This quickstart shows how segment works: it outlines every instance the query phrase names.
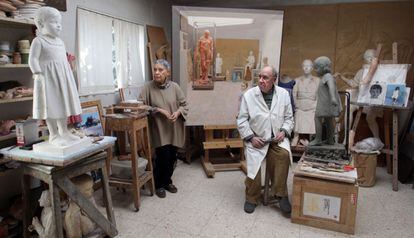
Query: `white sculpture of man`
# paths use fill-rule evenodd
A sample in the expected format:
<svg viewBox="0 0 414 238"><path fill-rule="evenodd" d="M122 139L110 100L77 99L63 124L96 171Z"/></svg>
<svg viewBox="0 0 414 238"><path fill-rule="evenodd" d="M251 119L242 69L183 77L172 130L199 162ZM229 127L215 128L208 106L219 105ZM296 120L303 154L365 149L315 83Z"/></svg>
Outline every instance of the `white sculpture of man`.
<svg viewBox="0 0 414 238"><path fill-rule="evenodd" d="M221 75L222 73L222 68L223 60L220 56L220 53L217 53L215 61L215 71L216 75Z"/></svg>
<svg viewBox="0 0 414 238"><path fill-rule="evenodd" d="M247 63L245 67L245 68L249 67L250 69L254 69L255 59L254 54L253 56L253 51L251 51L250 50L249 55L246 60L247 62Z"/></svg>
<svg viewBox="0 0 414 238"><path fill-rule="evenodd" d="M63 146L68 145L80 140L80 138L71 134L67 128L67 118L68 116L81 114L81 108L78 93L72 71L66 57L66 50L63 42L59 37L61 30L61 15L57 9L50 7L41 7L37 12L35 18L35 23L38 29L37 37L33 41L30 49L29 60L29 65L33 74L34 84L33 118L38 119L45 119L50 133L49 139L49 143L56 146Z"/></svg>
<svg viewBox="0 0 414 238"><path fill-rule="evenodd" d="M352 88L347 90L350 94L351 101L357 101L358 98L360 85L362 84L363 78L364 65L356 74L354 78L350 79L339 73L335 74L335 76L338 76L345 82ZM383 113L382 109L376 108L364 107L363 111L366 115L366 119L369 127L374 137L379 138L379 129L378 124L376 120L377 117L382 117ZM364 53L363 57L365 65L370 65L375 57L375 49L367 49ZM353 119L353 115L354 111L358 109L358 106L352 105L350 107L350 116L349 114L350 121L350 125L352 125Z"/></svg>
<svg viewBox="0 0 414 238"><path fill-rule="evenodd" d="M319 82L319 78L312 75L313 66L313 62L309 59L305 59L302 64L304 75L299 77L295 79L296 82L293 89L293 96L295 104L295 120L294 137L291 143L292 146L296 146L298 142L299 138L299 134L315 134L315 124L314 120L317 101L317 93ZM306 145L306 141L302 144Z"/></svg>
<svg viewBox="0 0 414 238"><path fill-rule="evenodd" d="M40 222L37 217L33 217L32 224L29 228L30 232L34 230L38 233L39 237L40 238L54 238L55 236L55 223L53 219L53 213L51 205L50 196L49 190L44 190L41 195L40 199L39 200L39 205L44 208L43 209L41 213L41 215Z"/></svg>

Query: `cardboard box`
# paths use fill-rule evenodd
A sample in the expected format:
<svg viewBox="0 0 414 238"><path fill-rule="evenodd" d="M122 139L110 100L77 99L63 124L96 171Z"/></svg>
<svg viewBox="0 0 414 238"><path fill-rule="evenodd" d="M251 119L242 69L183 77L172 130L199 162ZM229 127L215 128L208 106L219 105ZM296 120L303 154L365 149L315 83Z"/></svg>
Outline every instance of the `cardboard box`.
<svg viewBox="0 0 414 238"><path fill-rule="evenodd" d="M33 119L27 119L29 120L20 121L16 122L16 129L17 145L20 146L24 146L39 140L37 120Z"/></svg>
<svg viewBox="0 0 414 238"><path fill-rule="evenodd" d="M358 185L355 184L319 179L295 175L293 179L292 213L291 222L329 230L337 231L349 234L354 234L355 230L356 213L358 197Z"/></svg>

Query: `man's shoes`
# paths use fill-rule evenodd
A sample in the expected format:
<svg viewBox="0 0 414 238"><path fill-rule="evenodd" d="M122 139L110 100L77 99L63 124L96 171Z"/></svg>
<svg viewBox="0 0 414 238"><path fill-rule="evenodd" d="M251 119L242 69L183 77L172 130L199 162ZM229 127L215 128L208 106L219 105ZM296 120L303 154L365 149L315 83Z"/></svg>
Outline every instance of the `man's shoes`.
<svg viewBox="0 0 414 238"><path fill-rule="evenodd" d="M248 202L249 201L245 201L244 208L244 210L245 212L250 214L253 213L256 207L256 204Z"/></svg>
<svg viewBox="0 0 414 238"><path fill-rule="evenodd" d="M166 186L165 189L170 192L173 193L177 193L177 191L178 191L176 186L172 184L170 184Z"/></svg>
<svg viewBox="0 0 414 238"><path fill-rule="evenodd" d="M166 192L164 188L160 188L156 189L156 195L160 198L165 198L166 196Z"/></svg>
<svg viewBox="0 0 414 238"><path fill-rule="evenodd" d="M282 211L282 212L290 214L291 212L291 205L289 201L287 195L286 197L282 197L279 202L279 206Z"/></svg>

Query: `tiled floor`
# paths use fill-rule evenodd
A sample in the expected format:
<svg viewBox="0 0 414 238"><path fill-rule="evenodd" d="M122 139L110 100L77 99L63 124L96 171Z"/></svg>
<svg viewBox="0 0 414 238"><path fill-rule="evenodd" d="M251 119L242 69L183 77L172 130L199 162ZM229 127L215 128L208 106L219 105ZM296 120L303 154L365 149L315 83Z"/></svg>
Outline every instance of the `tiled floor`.
<svg viewBox="0 0 414 238"><path fill-rule="evenodd" d="M290 219L286 218L274 207L268 207L258 206L253 214L247 214L243 211L244 195L244 173L237 171L216 173L215 178L209 180L205 175L198 159L197 160L190 165L179 162L172 179L180 191L176 194L167 193L167 197L163 199L143 195L141 208L139 212L133 212L132 194L128 191L124 193L113 188L111 189L119 237L125 238L130 237L177 237L181 238L190 237L305 237L353 237L348 235L290 223ZM371 188L360 188L359 192L356 231L355 237L414 237L414 190L411 185L400 184L398 193L391 190L391 176L387 174L384 168L377 168L377 184ZM289 174L288 188L292 188L292 174ZM100 199L101 193L97 193L95 198Z"/></svg>

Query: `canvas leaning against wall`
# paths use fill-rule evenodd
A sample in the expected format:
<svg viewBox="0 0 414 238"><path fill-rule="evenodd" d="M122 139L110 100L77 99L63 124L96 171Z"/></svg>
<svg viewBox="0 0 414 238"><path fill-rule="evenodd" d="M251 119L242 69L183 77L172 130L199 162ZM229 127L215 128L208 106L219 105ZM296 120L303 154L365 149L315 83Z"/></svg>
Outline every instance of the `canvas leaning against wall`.
<svg viewBox="0 0 414 238"><path fill-rule="evenodd" d="M243 9L231 9L173 6L173 12L179 20L178 28L174 29L173 22L173 38L176 33L178 41L177 47L173 47L173 55L179 56L179 69L173 72L175 78L179 78L181 87L186 94L189 105L190 114L186 122L187 126L206 125L235 125L241 96L246 89L252 87L257 78L258 72L262 65L263 58L268 58L268 64L273 66L278 70L279 66L283 19L283 11ZM202 69L201 59L208 55L208 81L212 81L213 85L209 87L202 87L198 84L194 87L194 79L199 79L205 76L205 68ZM213 41L212 49L208 47L208 52L204 54L199 50L204 41L209 47L209 36ZM205 30L211 31L203 40Z"/></svg>

